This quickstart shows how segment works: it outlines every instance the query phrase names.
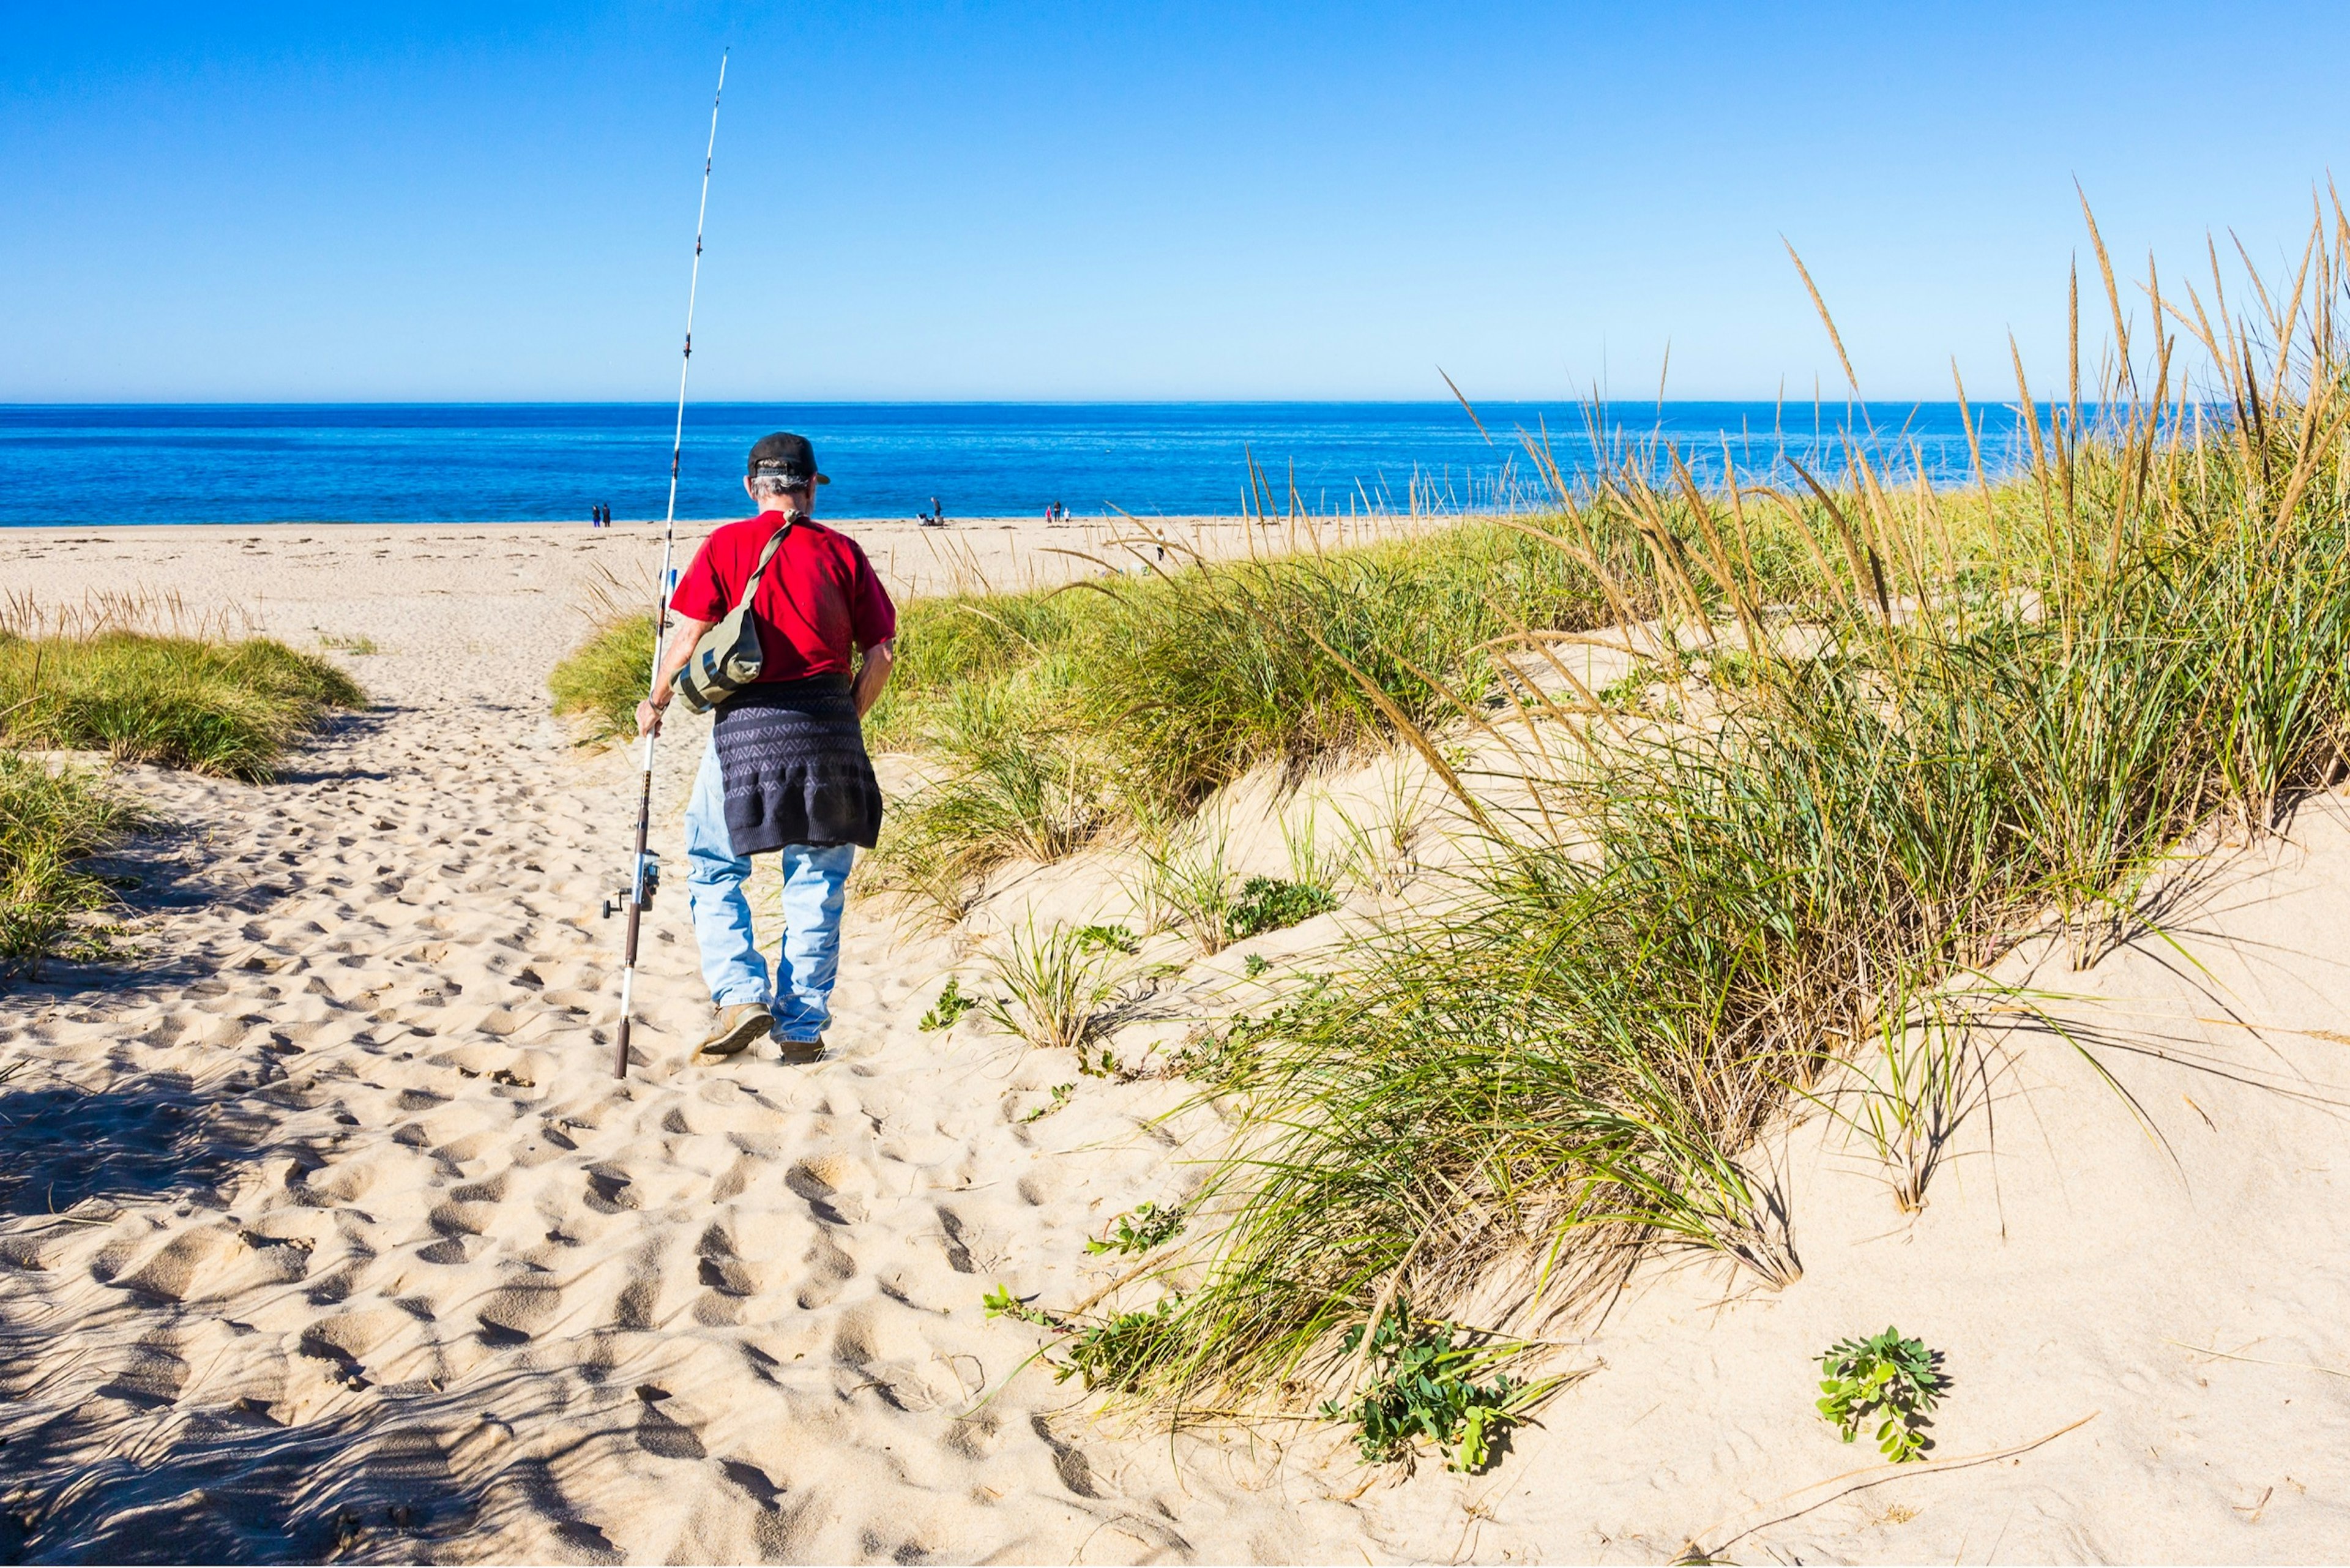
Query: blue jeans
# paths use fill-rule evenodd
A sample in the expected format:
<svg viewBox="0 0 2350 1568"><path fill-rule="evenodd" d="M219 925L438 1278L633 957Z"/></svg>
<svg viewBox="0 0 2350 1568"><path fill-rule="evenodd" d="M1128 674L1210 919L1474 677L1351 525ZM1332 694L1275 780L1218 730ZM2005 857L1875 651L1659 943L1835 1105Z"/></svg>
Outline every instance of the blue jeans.
<svg viewBox="0 0 2350 1568"><path fill-rule="evenodd" d="M704 978L715 1002L721 1007L749 1002L771 1004L780 1039L812 1044L830 1022L828 1001L837 975L844 888L857 852L854 846L787 846L779 851L785 879L780 901L786 928L777 973L779 995L771 995L765 961L755 945L752 909L744 889L752 861L733 853L723 814L723 786L713 742L703 755L685 818L689 900Z"/></svg>

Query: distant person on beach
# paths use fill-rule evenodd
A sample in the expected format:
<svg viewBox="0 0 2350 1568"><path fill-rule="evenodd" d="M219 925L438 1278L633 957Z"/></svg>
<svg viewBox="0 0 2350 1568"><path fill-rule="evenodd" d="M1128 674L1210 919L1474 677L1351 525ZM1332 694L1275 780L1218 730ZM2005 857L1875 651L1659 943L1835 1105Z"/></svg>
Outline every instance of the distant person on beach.
<svg viewBox="0 0 2350 1568"><path fill-rule="evenodd" d="M827 483L806 438L777 431L752 447L744 485L760 514L720 526L704 542L680 579L669 607L680 617L653 688L658 696L637 710L640 735L657 731L678 674L703 633L739 604L764 546L781 532L782 540L750 601L765 662L758 680L719 705L684 821L690 903L702 971L717 1012L701 1053L730 1057L766 1033L779 1041L786 1060L811 1062L820 1055L837 965L844 888L858 847L874 846L884 808L860 727L890 676L896 611L861 547L811 518L815 488ZM745 885L756 853L777 853L785 877L780 903L786 929L774 988L757 947Z"/></svg>

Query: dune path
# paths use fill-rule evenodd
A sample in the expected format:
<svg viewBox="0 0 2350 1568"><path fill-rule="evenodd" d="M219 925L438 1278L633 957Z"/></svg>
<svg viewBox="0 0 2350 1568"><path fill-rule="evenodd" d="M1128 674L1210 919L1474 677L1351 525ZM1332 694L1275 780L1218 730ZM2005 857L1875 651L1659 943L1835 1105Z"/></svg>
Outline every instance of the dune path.
<svg viewBox="0 0 2350 1568"><path fill-rule="evenodd" d="M678 863L648 925L632 1076L610 1075L620 929L597 908L622 867L634 803L633 755L579 753L546 712L536 670L510 683L495 636L558 646L577 624L568 595L496 573L452 575L405 560L442 591L395 601L338 580L262 604L267 628L369 634L383 651L350 660L377 705L338 722L265 786L125 770L165 823L118 866L140 877L129 966L59 966L0 1001L7 1169L0 1175L0 1430L7 1460L0 1555L234 1559L332 1554L555 1560L1295 1557L1354 1516L1267 1489L1265 1450L1178 1476L1164 1439L1108 1440L1082 1417L1083 1394L1033 1367L983 1405L1038 1345L1035 1331L985 1318L978 1301L997 1282L1071 1302L1131 1261L1086 1259L1081 1242L1137 1201L1169 1199L1184 1178L1147 1124L1180 1089L1088 1083L1082 1103L1049 1119L1021 1121L1070 1070L967 1025L947 1036L914 1026L952 954L853 911L827 1061L786 1065L769 1044L723 1065L689 1061L705 1021ZM702 737L684 722L665 744L663 841Z"/></svg>

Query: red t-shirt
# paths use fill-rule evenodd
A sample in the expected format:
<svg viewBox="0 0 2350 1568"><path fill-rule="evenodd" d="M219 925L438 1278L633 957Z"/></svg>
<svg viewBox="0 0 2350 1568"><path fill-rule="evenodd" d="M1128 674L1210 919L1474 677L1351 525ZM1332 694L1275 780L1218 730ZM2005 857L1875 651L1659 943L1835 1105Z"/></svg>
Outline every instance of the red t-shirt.
<svg viewBox="0 0 2350 1568"><path fill-rule="evenodd" d="M761 682L797 680L826 673L854 674L853 649L870 649L895 636L895 608L860 546L845 535L804 518L795 524L764 572L751 604L764 656ZM730 613L766 543L785 520L782 511L770 511L754 518L723 524L706 538L680 579L671 602L671 610L695 620L715 622Z"/></svg>

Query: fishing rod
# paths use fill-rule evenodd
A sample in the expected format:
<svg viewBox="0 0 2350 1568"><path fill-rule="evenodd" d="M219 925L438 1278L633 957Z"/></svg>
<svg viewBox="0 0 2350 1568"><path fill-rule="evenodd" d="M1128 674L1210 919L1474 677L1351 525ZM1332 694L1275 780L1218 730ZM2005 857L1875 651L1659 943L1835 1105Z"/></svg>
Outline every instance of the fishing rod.
<svg viewBox="0 0 2350 1568"><path fill-rule="evenodd" d="M656 698L667 629L677 495L681 453L683 419L691 352L691 330L706 218L707 200L728 51L723 51L706 151L689 291L660 571L656 583L655 635L651 667L648 681L648 701ZM627 919L619 1017L614 1060L615 1077L627 1077L632 1019L632 998L642 914L660 886L658 858L647 848L659 725L644 737L639 801L629 877L624 897Z"/></svg>

